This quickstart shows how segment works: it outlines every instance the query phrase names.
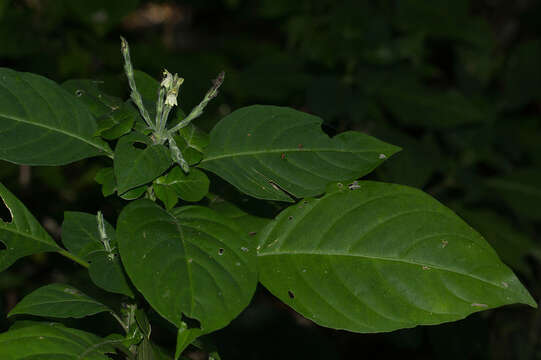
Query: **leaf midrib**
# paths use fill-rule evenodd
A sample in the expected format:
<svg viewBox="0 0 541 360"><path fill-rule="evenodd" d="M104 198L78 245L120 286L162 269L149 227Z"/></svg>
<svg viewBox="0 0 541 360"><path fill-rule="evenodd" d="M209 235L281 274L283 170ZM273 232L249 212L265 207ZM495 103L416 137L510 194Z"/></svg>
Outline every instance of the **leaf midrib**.
<svg viewBox="0 0 541 360"><path fill-rule="evenodd" d="M47 242L46 243L44 239L39 238L34 235L30 233L20 232L15 229L11 229L10 227L5 227L0 224L0 230L5 230L22 236L27 237L41 243L43 243L52 247L55 247L55 249L62 249L54 242L55 241L51 238L52 243Z"/></svg>
<svg viewBox="0 0 541 360"><path fill-rule="evenodd" d="M373 153L382 152L382 150L375 149L369 150L364 149L362 150L352 150L333 148L306 148L304 147L300 149L297 147L292 148L286 148L266 150L258 150L246 151L231 153L210 157L204 158L201 163L219 159L231 157L248 156L256 155L261 154L266 154L294 152L328 152L351 153Z"/></svg>
<svg viewBox="0 0 541 360"><path fill-rule="evenodd" d="M87 144L108 154L113 154L109 150L104 147L99 146L98 144L90 141L73 133L64 130L59 128L48 126L44 124L22 119L18 117L12 115L0 113L0 117L27 124L42 128L63 134L81 141Z"/></svg>
<svg viewBox="0 0 541 360"><path fill-rule="evenodd" d="M260 253L257 254L258 257L280 255L310 255L331 256L335 256L354 257L367 259L372 260L377 260L410 264L411 265L426 266L432 269L449 272L473 278L501 289L507 289L502 285L500 285L474 275L469 274L461 272L451 269L432 264L415 262L415 261L386 257L381 257L369 255L361 254L354 254L335 252L330 252L326 253L310 251L297 251L285 252Z"/></svg>

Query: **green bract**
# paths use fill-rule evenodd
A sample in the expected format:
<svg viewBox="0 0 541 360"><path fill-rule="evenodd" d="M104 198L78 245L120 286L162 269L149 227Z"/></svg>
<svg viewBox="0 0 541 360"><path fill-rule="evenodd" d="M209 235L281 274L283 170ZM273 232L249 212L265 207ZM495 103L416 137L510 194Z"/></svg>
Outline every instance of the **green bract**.
<svg viewBox="0 0 541 360"><path fill-rule="evenodd" d="M401 149L362 132L346 131L330 137L322 131L323 119L286 107L254 105L236 110L219 121L209 135L192 124L217 95L225 73L220 73L199 104L186 113L180 109L183 78L166 70L161 82L133 68L127 42L122 38L122 53L131 96L128 101L105 94L93 80L70 80L60 86L40 76L0 68L0 158L21 165L60 165L103 154L94 177L104 196L117 195L116 230L101 214L65 211L60 245L5 186L0 183L0 196L12 217L0 222L0 270L5 270L20 258L41 252L56 252L82 265L88 283L83 292L68 284L49 284L31 292L9 312L18 322L0 336L1 360L69 360L74 359L103 360L113 353L116 359L146 360L179 359L190 344L207 351L212 359L220 359L215 346L202 336L226 327L250 304L259 281L280 300L319 325L361 333L380 332L458 320L475 312L515 303L538 305L485 239L456 214L428 194L414 188L395 184L361 180ZM389 88L376 91L399 121L416 124L430 122L431 117L448 110L438 108L442 102L456 110L445 122L462 124L486 121L475 106L454 92L424 97L424 117L417 117L417 99ZM533 217L540 195L537 172L493 179L489 184L511 206ZM493 213L466 212L510 262L522 263L525 250L507 251L506 240L515 236L512 226ZM106 318L119 324L102 328L106 338L54 323L19 321L23 316L54 318ZM284 201L268 203L273 218L251 214L248 198L233 189L253 198ZM157 347L153 325L162 326L178 341L174 349ZM423 176L409 177L412 183L425 184L438 159L434 155ZM431 138L421 146L405 135L396 137L417 146L413 153L431 149ZM525 210L508 195L515 192L527 199ZM227 189L208 170L234 186ZM407 152L405 169L416 165ZM498 232L490 223L499 222Z"/></svg>

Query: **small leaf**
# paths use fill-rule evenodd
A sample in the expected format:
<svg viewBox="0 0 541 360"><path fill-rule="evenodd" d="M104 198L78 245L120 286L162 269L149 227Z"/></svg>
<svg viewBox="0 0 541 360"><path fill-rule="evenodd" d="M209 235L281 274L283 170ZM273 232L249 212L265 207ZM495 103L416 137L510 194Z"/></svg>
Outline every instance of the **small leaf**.
<svg viewBox="0 0 541 360"><path fill-rule="evenodd" d="M189 165L194 165L198 163L202 160L204 152L209 142L209 135L190 123L189 125L179 130L179 135L174 138L177 145L180 149L185 159Z"/></svg>
<svg viewBox="0 0 541 360"><path fill-rule="evenodd" d="M115 238L116 234L115 229L105 220L105 230L108 236L109 243L113 251L111 252L106 251L100 237L96 215L79 212L65 212L62 227L62 242L70 252L82 258L90 263L89 274L93 282L98 286L106 291L123 294L132 297L134 296L130 287L119 259Z"/></svg>
<svg viewBox="0 0 541 360"><path fill-rule="evenodd" d="M66 327L60 324L54 323L43 323L33 322L21 327L14 326L8 331L0 334L0 358L4 360L25 360L29 359L52 360L111 360L104 354L116 352L110 341L99 337L93 334L83 331Z"/></svg>
<svg viewBox="0 0 541 360"><path fill-rule="evenodd" d="M156 184L169 187L174 190L178 197L186 201L195 202L199 201L208 193L210 182L205 173L197 169L191 169L187 175L180 167L176 166L165 176L161 177L156 180Z"/></svg>
<svg viewBox="0 0 541 360"><path fill-rule="evenodd" d="M64 214L64 220L62 224L62 242L69 251L75 255L86 260L89 260L91 255L96 252L100 251L104 249L103 245L100 239L96 217L96 215L80 212L66 211ZM114 228L109 223L105 221L106 233L114 235Z"/></svg>
<svg viewBox="0 0 541 360"><path fill-rule="evenodd" d="M134 200L139 198L144 194L147 189L147 185L143 185L132 189L120 195L121 198L125 200Z"/></svg>
<svg viewBox="0 0 541 360"><path fill-rule="evenodd" d="M11 316L20 314L61 318L81 318L103 312L111 311L108 307L84 294L75 288L68 285L57 283L41 287L23 298L7 316Z"/></svg>
<svg viewBox="0 0 541 360"><path fill-rule="evenodd" d="M331 139L321 131L322 119L293 109L270 106L251 106L235 111L223 119L211 130L210 143L199 166L215 173L229 182L243 192L257 198L271 200L292 201L290 194L299 198L318 195L324 192L326 185L334 181L344 181L356 179L367 174L400 149L360 132L344 132Z"/></svg>
<svg viewBox="0 0 541 360"><path fill-rule="evenodd" d="M0 248L0 271L3 271L20 258L37 253L43 252L60 250L60 248L40 224L27 209L4 185L0 183L0 196L10 213L12 218L10 222L5 222L0 219L0 243L4 245L5 249Z"/></svg>
<svg viewBox="0 0 541 360"><path fill-rule="evenodd" d="M103 138L109 140L114 140L130 132L138 115L137 110L131 105L127 103L123 104L117 109L105 115L98 119L98 134Z"/></svg>
<svg viewBox="0 0 541 360"><path fill-rule="evenodd" d="M194 328L189 328L185 322L182 322L179 328L177 333L177 337L175 353L175 360L179 359L183 351L189 346L191 342L195 340L201 332L200 329Z"/></svg>
<svg viewBox="0 0 541 360"><path fill-rule="evenodd" d="M97 183L102 185L102 194L106 197L111 195L115 192L116 188L116 182L114 177L113 168L111 167L106 167L99 170L95 176L95 180Z"/></svg>
<svg viewBox="0 0 541 360"><path fill-rule="evenodd" d="M117 238L123 263L132 282L154 309L161 315L177 326L181 326L183 314L200 322L200 335L224 327L248 305L257 284L257 272L255 260L255 252L247 236L240 234L230 220L207 208L196 206L181 207L168 212L153 202L143 199L131 203L123 209L118 219Z"/></svg>
<svg viewBox="0 0 541 360"><path fill-rule="evenodd" d="M149 138L141 134L135 132L128 135L121 137L116 145L113 165L117 186L118 193L122 194L127 191L136 187L150 182L162 174L172 163L168 150L165 146L152 144ZM140 146L141 148L135 147Z"/></svg>
<svg viewBox="0 0 541 360"><path fill-rule="evenodd" d="M6 68L0 68L0 159L19 164L36 165L62 165L93 156L111 154L111 151L106 143L93 136L96 130L96 123L89 110L72 95L53 81L34 74L17 72Z"/></svg>
<svg viewBox="0 0 541 360"><path fill-rule="evenodd" d="M285 210L259 234L258 261L261 282L276 296L304 316L323 326L359 332L380 332L458 320L478 311L515 303L524 303L535 307L536 303L509 268L502 263L495 252L483 238L455 214L428 195L419 190L405 186L365 181L358 181L355 191L344 187L319 199L306 199Z"/></svg>
<svg viewBox="0 0 541 360"><path fill-rule="evenodd" d="M165 185L161 185L157 183L153 183L153 188L156 198L160 200L164 203L166 209L169 210L173 208L178 202L178 196L176 192L172 187Z"/></svg>

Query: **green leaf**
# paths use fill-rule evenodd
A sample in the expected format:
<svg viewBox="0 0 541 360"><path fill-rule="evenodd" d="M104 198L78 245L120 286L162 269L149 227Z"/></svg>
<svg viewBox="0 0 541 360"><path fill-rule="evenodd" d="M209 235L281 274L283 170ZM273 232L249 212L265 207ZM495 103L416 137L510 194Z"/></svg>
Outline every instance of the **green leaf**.
<svg viewBox="0 0 541 360"><path fill-rule="evenodd" d="M174 190L178 197L186 201L193 202L199 201L208 193L210 182L206 174L198 169L190 169L190 171L187 175L179 166L175 166L167 175L156 179L156 184L169 187Z"/></svg>
<svg viewBox="0 0 541 360"><path fill-rule="evenodd" d="M124 103L116 109L98 119L98 134L105 139L110 140L116 139L130 132L136 119L139 115L133 106L127 103Z"/></svg>
<svg viewBox="0 0 541 360"><path fill-rule="evenodd" d="M96 130L96 123L88 109L64 89L49 79L30 73L21 73L5 68L0 68L0 159L20 164L35 165L62 165L93 156L112 154L107 144L93 136Z"/></svg>
<svg viewBox="0 0 541 360"><path fill-rule="evenodd" d="M111 195L115 192L116 188L116 184L114 176L113 167L106 167L101 169L97 172L95 176L95 180L97 183L102 185L102 194L106 197Z"/></svg>
<svg viewBox="0 0 541 360"><path fill-rule="evenodd" d="M189 165L194 165L200 162L203 158L203 154L209 142L209 135L190 123L189 125L179 130L180 135L174 138L177 145L181 151L185 160L187 161Z"/></svg>
<svg viewBox="0 0 541 360"><path fill-rule="evenodd" d="M276 296L304 316L323 326L359 332L381 332L422 325L436 324L461 319L474 312L514 303L524 303L535 307L536 303L509 268L502 263L495 252L481 236L450 210L420 190L400 185L363 181L359 181L353 191L344 186L320 199L306 199L284 211L260 233L258 259L261 282Z"/></svg>
<svg viewBox="0 0 541 360"><path fill-rule="evenodd" d="M108 252L105 248L101 240L99 232L97 219L95 215L79 212L65 212L62 227L62 242L70 252L90 263L89 274L93 282L101 288L107 291L126 295L132 297L134 296L126 277L118 256L118 250L116 249L115 230L112 225L105 221L105 229L112 251Z"/></svg>
<svg viewBox="0 0 541 360"><path fill-rule="evenodd" d="M56 283L44 286L31 293L22 299L8 315L11 316L20 314L61 318L81 318L103 312L110 312L108 307L84 294L75 288L68 285Z"/></svg>
<svg viewBox="0 0 541 360"><path fill-rule="evenodd" d="M176 208L169 213L150 200L137 200L124 208L118 219L117 238L123 263L132 282L156 311L178 327L181 325L183 315L199 321L201 328L200 333L207 333L224 327L248 305L256 286L257 278L255 251L247 237L239 233L230 220L207 208L198 206L189 206Z"/></svg>
<svg viewBox="0 0 541 360"><path fill-rule="evenodd" d="M99 84L103 82L101 81L86 79L74 79L66 81L61 86L76 97L81 103L85 105L95 118L99 118L112 112L120 107L123 103L121 99L106 94L99 88Z"/></svg>
<svg viewBox="0 0 541 360"><path fill-rule="evenodd" d="M154 360L156 359L154 351L152 344L149 340L145 338L139 345L137 348L137 356L136 360Z"/></svg>
<svg viewBox="0 0 541 360"><path fill-rule="evenodd" d="M134 200L139 198L144 194L147 189L147 185L143 185L132 189L120 195L121 198L125 200Z"/></svg>
<svg viewBox="0 0 541 360"><path fill-rule="evenodd" d="M196 339L200 332L200 330L196 328L188 328L186 323L182 322L179 328L177 333L177 337L175 353L174 360L179 359L182 353L190 344L190 343Z"/></svg>
<svg viewBox="0 0 541 360"><path fill-rule="evenodd" d="M43 252L60 250L60 248L40 224L27 209L4 185L0 183L0 196L11 215L11 222L5 222L0 219L0 244L4 244L5 250L0 245L0 271L3 271L20 258L37 253Z"/></svg>
<svg viewBox="0 0 541 360"><path fill-rule="evenodd" d="M356 179L369 173L386 159L398 151L398 147L385 143L365 134L351 131L340 134L331 139L321 131L322 120L317 117L288 108L258 105L240 109L223 118L211 131L209 146L202 161L199 166L215 173L229 182L243 192L257 198L272 200L292 201L290 194L298 198L318 195L324 192L326 185L332 182Z"/></svg>
<svg viewBox="0 0 541 360"><path fill-rule="evenodd" d="M541 212L539 208L541 201L541 171L534 168L527 168L514 171L513 173L505 176L491 178L487 180L487 185L497 193L518 216L533 220L541 220Z"/></svg>
<svg viewBox="0 0 541 360"><path fill-rule="evenodd" d="M128 135L121 137L116 145L113 165L117 186L118 193L122 194L127 191L136 187L150 182L159 176L171 165L172 161L168 150L165 146L157 144L153 144L147 136L135 132ZM139 146L143 148L135 147Z"/></svg>
<svg viewBox="0 0 541 360"><path fill-rule="evenodd" d="M64 214L64 220L62 224L62 242L64 245L70 252L78 257L88 260L93 253L103 250L104 247L100 239L96 215L80 212L66 211ZM107 234L114 236L114 228L105 220L105 226Z"/></svg>
<svg viewBox="0 0 541 360"><path fill-rule="evenodd" d="M176 192L172 187L155 183L154 182L153 188L156 198L162 201L168 211L173 208L178 202L178 196Z"/></svg>
<svg viewBox="0 0 541 360"><path fill-rule="evenodd" d="M247 213L231 203L217 197L209 205L209 207L224 216L234 221L233 222L242 233L254 236L269 223L271 219L255 216Z"/></svg>
<svg viewBox="0 0 541 360"><path fill-rule="evenodd" d="M0 334L0 358L3 360L25 360L29 359L50 360L107 360L111 359L103 354L114 353L114 349L108 341L93 334L80 330L68 328L56 323L34 323L21 327L17 327L6 332Z"/></svg>

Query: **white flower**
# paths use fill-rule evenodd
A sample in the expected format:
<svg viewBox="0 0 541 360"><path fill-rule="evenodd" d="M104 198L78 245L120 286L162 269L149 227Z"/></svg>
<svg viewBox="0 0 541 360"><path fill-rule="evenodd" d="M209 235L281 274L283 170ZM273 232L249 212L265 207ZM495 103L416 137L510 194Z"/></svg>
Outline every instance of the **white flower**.
<svg viewBox="0 0 541 360"><path fill-rule="evenodd" d="M173 83L173 78L172 74L165 69L164 68L163 75L164 77L161 83L161 86L168 90L171 87Z"/></svg>
<svg viewBox="0 0 541 360"><path fill-rule="evenodd" d="M177 102L177 94L175 91L172 91L168 92L165 102L165 104L173 107L174 106L178 105Z"/></svg>

